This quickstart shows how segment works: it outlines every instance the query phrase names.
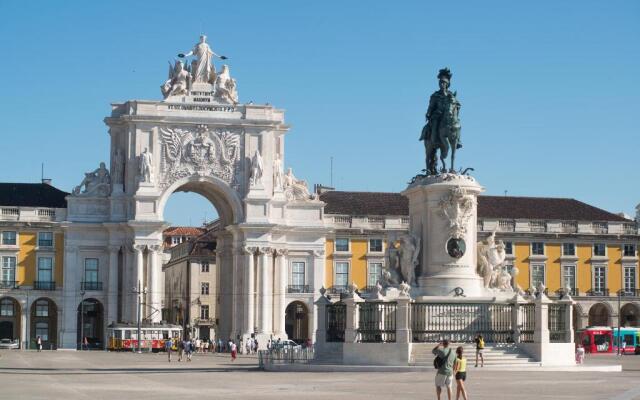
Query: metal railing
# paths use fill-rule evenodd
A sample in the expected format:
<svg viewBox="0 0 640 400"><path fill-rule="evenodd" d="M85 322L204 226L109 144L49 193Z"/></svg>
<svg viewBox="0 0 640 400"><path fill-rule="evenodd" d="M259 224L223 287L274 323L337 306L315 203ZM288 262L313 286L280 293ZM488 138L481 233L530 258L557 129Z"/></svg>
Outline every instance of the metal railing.
<svg viewBox="0 0 640 400"><path fill-rule="evenodd" d="M577 296L581 295L578 293L580 293L578 288L569 288L569 295L572 296ZM555 294L558 296L562 296L565 294L565 290L567 289L559 289L555 291Z"/></svg>
<svg viewBox="0 0 640 400"><path fill-rule="evenodd" d="M341 294L348 293L349 291L349 286L347 285L333 285L335 286L331 286L327 291L331 294Z"/></svg>
<svg viewBox="0 0 640 400"><path fill-rule="evenodd" d="M567 342L568 336L568 329L566 322L568 305L564 304L549 304L548 309L548 325L550 342L555 343L563 343Z"/></svg>
<svg viewBox="0 0 640 400"><path fill-rule="evenodd" d="M346 305L339 302L326 306L326 342L345 342L346 315Z"/></svg>
<svg viewBox="0 0 640 400"><path fill-rule="evenodd" d="M81 289L84 290L102 290L102 282L96 281L90 281L88 282L81 282Z"/></svg>
<svg viewBox="0 0 640 400"><path fill-rule="evenodd" d="M312 293L311 286L309 285L288 285L287 288L287 293Z"/></svg>
<svg viewBox="0 0 640 400"><path fill-rule="evenodd" d="M514 306L510 304L456 303L412 303L410 311L412 342L436 342L446 339L456 342L473 342L477 335L481 334L486 342L495 343L513 343L512 311Z"/></svg>
<svg viewBox="0 0 640 400"><path fill-rule="evenodd" d="M396 341L396 319L397 303L367 302L358 305L358 314L359 312L357 335L357 342L368 343L388 343Z"/></svg>
<svg viewBox="0 0 640 400"><path fill-rule="evenodd" d="M518 320L519 336L518 341L524 343L531 343L534 341L535 323L535 304L521 304L518 309Z"/></svg>
<svg viewBox="0 0 640 400"><path fill-rule="evenodd" d="M18 281L14 281L2 280L0 282L0 288L3 289L15 289L19 288Z"/></svg>
<svg viewBox="0 0 640 400"><path fill-rule="evenodd" d="M258 351L258 359L260 368L264 368L265 365L270 364L308 364L313 360L315 355L313 347L302 348L300 347L294 347L290 348L284 348L268 350L262 350Z"/></svg>
<svg viewBox="0 0 640 400"><path fill-rule="evenodd" d="M617 292L617 296L618 295L622 297L640 297L640 290L636 289L622 289Z"/></svg>
<svg viewBox="0 0 640 400"><path fill-rule="evenodd" d="M591 289L586 292L587 297L588 296L596 296L605 297L609 296L609 289Z"/></svg>
<svg viewBox="0 0 640 400"><path fill-rule="evenodd" d="M54 290L56 289L56 285L54 281L34 281L34 289L39 290Z"/></svg>

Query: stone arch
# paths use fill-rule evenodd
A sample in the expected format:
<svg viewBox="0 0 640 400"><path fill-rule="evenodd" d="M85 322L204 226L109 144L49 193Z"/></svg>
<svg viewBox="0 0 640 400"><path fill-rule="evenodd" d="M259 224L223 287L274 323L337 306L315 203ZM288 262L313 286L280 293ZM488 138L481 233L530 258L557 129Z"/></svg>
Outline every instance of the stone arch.
<svg viewBox="0 0 640 400"><path fill-rule="evenodd" d="M41 336L43 349L53 349L57 348L58 307L52 299L45 297L39 297L31 303L30 326L30 347L35 348L37 341L37 337Z"/></svg>
<svg viewBox="0 0 640 400"><path fill-rule="evenodd" d="M164 209L167 201L172 193L181 191L198 193L209 200L214 206L219 214L222 225L227 225L236 224L242 222L244 218L243 208L241 200L235 190L230 187L227 183L216 177L195 175L178 180L166 188L160 197L158 205L158 217L163 220Z"/></svg>
<svg viewBox="0 0 640 400"><path fill-rule="evenodd" d="M86 337L88 342L88 348L102 349L105 345L104 340L104 306L100 301L94 298L87 298L80 302L77 309L77 341L79 350L83 348L83 338Z"/></svg>
<svg viewBox="0 0 640 400"><path fill-rule="evenodd" d="M299 342L305 342L310 337L309 322L310 314L308 306L300 301L293 301L288 304L285 310L285 330L289 339Z"/></svg>
<svg viewBox="0 0 640 400"><path fill-rule="evenodd" d="M611 322L612 310L610 305L606 303L594 303L589 309L589 326L611 326Z"/></svg>
<svg viewBox="0 0 640 400"><path fill-rule="evenodd" d="M629 303L625 304L621 307L620 314L620 322L621 326L626 327L638 327L639 325L640 311L640 307L635 303Z"/></svg>
<svg viewBox="0 0 640 400"><path fill-rule="evenodd" d="M27 338L21 338L21 316L23 311L19 301L13 297L9 296L0 297L0 339L8 338L8 339L25 341Z"/></svg>

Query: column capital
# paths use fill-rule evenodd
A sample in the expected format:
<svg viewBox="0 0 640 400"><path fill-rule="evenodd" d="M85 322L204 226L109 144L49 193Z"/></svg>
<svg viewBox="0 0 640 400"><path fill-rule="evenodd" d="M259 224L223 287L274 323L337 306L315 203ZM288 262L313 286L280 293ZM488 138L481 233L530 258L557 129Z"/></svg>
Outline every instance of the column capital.
<svg viewBox="0 0 640 400"><path fill-rule="evenodd" d="M258 253L264 255L272 255L274 251L275 250L271 247L265 246L266 247L261 247L258 249Z"/></svg>
<svg viewBox="0 0 640 400"><path fill-rule="evenodd" d="M148 246L148 247L150 251L156 253L154 252L159 252L161 251L163 246L155 244L156 245L152 245Z"/></svg>
<svg viewBox="0 0 640 400"><path fill-rule="evenodd" d="M321 257L325 255L325 250L323 249L321 250L313 250L313 253L315 257Z"/></svg>
<svg viewBox="0 0 640 400"><path fill-rule="evenodd" d="M255 246L245 246L240 249L242 254L252 254L250 255L256 254L259 248Z"/></svg>
<svg viewBox="0 0 640 400"><path fill-rule="evenodd" d="M111 253L116 253L120 250L121 246L119 245L109 245L108 247L108 251Z"/></svg>
<svg viewBox="0 0 640 400"><path fill-rule="evenodd" d="M133 244L132 247L136 252L143 252L147 246L144 244Z"/></svg>
<svg viewBox="0 0 640 400"><path fill-rule="evenodd" d="M276 248L275 251L275 255L279 257L286 256L288 253L288 249L284 248Z"/></svg>

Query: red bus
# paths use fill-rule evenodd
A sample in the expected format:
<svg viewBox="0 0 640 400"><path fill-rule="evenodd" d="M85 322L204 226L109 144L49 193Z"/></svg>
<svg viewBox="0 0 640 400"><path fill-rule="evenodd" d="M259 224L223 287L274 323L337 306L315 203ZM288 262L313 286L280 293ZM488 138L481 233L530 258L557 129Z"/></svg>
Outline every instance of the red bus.
<svg viewBox="0 0 640 400"><path fill-rule="evenodd" d="M612 353L614 348L613 343L613 332L612 328L595 326L596 327L588 327L585 329L578 331L579 339L584 348L586 353Z"/></svg>

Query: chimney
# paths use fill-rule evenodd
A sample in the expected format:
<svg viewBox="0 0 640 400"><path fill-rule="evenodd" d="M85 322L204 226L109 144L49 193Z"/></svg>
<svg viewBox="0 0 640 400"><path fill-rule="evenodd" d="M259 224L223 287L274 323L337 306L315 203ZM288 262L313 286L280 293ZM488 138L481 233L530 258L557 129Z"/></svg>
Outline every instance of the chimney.
<svg viewBox="0 0 640 400"><path fill-rule="evenodd" d="M45 184L51 186L52 184L52 179L50 178L42 178L41 181L42 184Z"/></svg>

